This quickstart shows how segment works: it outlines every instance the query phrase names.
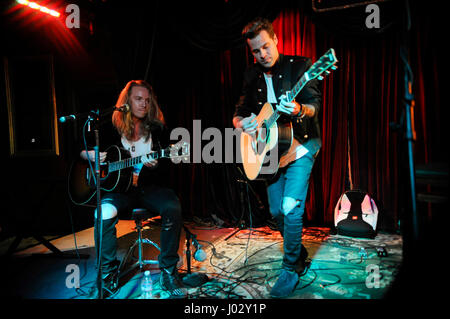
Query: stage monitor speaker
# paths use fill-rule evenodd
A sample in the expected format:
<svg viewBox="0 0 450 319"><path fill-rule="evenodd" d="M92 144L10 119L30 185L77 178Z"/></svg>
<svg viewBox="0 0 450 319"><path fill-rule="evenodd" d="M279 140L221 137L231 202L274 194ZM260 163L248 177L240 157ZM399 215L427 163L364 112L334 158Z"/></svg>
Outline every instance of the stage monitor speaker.
<svg viewBox="0 0 450 319"><path fill-rule="evenodd" d="M54 78L53 59L50 55L38 56L4 57L5 89L8 115L10 150L10 156L21 156L59 155L58 134Z"/></svg>
<svg viewBox="0 0 450 319"><path fill-rule="evenodd" d="M376 229L378 217L378 209L374 201L368 193L360 190L350 190L343 193L339 199L335 208L334 217L334 222L337 232L337 234L351 237L374 238L376 234Z"/></svg>

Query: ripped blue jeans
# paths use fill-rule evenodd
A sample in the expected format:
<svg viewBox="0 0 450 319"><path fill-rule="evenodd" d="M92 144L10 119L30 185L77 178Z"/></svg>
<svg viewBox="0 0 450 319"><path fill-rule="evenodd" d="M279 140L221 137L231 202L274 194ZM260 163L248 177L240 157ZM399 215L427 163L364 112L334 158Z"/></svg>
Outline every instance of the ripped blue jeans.
<svg viewBox="0 0 450 319"><path fill-rule="evenodd" d="M309 151L302 157L292 162L285 167L280 169L274 179L269 181L267 189L269 207L272 215L276 221L284 240L283 244L284 252L282 267L287 270L294 271L298 262L300 261L300 257L302 242L303 216L305 209L305 203L307 196L309 180L315 159Z"/></svg>

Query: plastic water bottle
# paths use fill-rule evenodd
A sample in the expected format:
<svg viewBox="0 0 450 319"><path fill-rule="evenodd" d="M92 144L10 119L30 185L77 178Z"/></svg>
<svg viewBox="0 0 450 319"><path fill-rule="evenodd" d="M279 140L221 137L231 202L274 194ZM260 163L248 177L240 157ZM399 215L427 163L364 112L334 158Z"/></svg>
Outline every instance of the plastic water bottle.
<svg viewBox="0 0 450 319"><path fill-rule="evenodd" d="M144 275L141 282L141 299L152 299L152 291L153 289L151 275L150 270L149 272L148 270L144 272Z"/></svg>

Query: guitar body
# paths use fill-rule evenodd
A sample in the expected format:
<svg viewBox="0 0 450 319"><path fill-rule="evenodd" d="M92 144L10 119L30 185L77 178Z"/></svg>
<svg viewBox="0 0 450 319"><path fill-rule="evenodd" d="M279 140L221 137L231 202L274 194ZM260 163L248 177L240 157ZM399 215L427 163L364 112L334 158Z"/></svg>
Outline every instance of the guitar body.
<svg viewBox="0 0 450 319"><path fill-rule="evenodd" d="M288 150L291 146L293 139L292 123L279 123L275 121L272 125L268 127L266 120L273 115L274 109L270 103L265 103L260 112L256 117L258 125L255 136L244 132L241 135L240 145L242 160L245 173L248 179L252 180L257 179L268 179L272 177L277 173L279 165L278 161ZM265 161L275 157L276 162L264 167L264 174L261 174ZM274 157L272 152L276 152Z"/></svg>
<svg viewBox="0 0 450 319"><path fill-rule="evenodd" d="M68 191L71 199L76 205L83 205L88 203L94 198L97 191L95 181L95 174L92 174L88 161L84 160L80 158L74 161L71 166L69 173ZM115 145L112 145L106 149L107 157L103 163L100 163L100 183L102 191L111 192L123 192L127 191L132 183L132 167L111 172L109 170L109 163L119 161L127 157L128 152ZM95 164L91 162L93 170Z"/></svg>

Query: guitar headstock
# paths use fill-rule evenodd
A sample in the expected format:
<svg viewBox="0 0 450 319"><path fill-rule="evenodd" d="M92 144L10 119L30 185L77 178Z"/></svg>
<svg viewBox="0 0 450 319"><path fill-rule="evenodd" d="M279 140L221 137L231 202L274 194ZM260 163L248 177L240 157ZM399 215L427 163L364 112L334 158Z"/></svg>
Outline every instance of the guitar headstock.
<svg viewBox="0 0 450 319"><path fill-rule="evenodd" d="M179 161L187 162L189 161L190 153L190 144L184 141L180 141L175 144L169 146L168 149L172 162L177 163L181 162Z"/></svg>
<svg viewBox="0 0 450 319"><path fill-rule="evenodd" d="M337 68L336 64L338 61L336 57L334 49L331 48L311 66L308 71L306 71L304 76L308 81L316 78L320 80L323 80L323 75L327 75L331 73L329 69L336 70Z"/></svg>

